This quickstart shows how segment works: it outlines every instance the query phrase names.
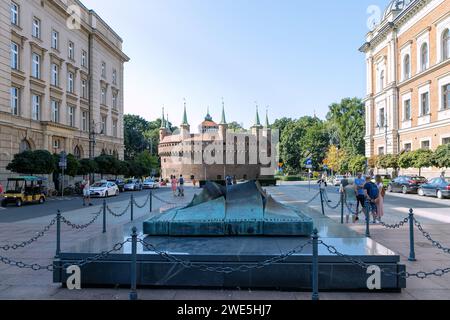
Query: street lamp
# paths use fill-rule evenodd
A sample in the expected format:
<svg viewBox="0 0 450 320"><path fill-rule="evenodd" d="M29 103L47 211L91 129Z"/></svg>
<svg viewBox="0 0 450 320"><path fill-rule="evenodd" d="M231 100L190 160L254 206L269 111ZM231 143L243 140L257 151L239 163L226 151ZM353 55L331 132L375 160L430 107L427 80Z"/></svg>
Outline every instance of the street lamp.
<svg viewBox="0 0 450 320"><path fill-rule="evenodd" d="M94 160L95 156L96 135L105 133L104 132L103 124L102 122L96 123L93 120L91 123L89 135L89 156L90 160ZM95 178L93 173L92 171L89 175L89 179L91 183L93 183ZM97 128L99 124L101 126L99 131L97 131Z"/></svg>

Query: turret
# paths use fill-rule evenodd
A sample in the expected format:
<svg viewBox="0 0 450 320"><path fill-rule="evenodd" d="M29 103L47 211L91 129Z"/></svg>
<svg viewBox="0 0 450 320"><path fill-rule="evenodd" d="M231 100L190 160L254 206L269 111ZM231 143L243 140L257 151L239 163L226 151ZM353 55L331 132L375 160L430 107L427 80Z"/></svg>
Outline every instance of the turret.
<svg viewBox="0 0 450 320"><path fill-rule="evenodd" d="M221 120L219 124L219 134L223 141L227 140L226 139L226 134L228 129L228 125L226 121L225 110L225 106L223 98L222 101L222 113Z"/></svg>
<svg viewBox="0 0 450 320"><path fill-rule="evenodd" d="M168 134L166 126L165 116L164 115L164 108L163 106L162 111L161 126L159 130L159 135L160 141L164 141L163 140Z"/></svg>
<svg viewBox="0 0 450 320"><path fill-rule="evenodd" d="M251 128L252 134L257 135L258 133L263 127L261 124L259 114L259 108L257 104L256 106L256 110L255 123Z"/></svg>
<svg viewBox="0 0 450 320"><path fill-rule="evenodd" d="M190 134L190 126L188 122L186 106L186 100L184 103L184 111L183 116L182 123L180 126L181 135L184 137L188 137Z"/></svg>

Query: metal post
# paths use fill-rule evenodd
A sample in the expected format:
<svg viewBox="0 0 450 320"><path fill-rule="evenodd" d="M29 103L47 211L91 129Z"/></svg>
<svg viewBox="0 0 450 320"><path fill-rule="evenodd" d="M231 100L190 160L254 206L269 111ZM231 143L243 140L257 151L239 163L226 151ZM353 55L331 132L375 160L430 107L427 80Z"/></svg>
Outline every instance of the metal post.
<svg viewBox="0 0 450 320"><path fill-rule="evenodd" d="M55 258L59 258L60 257L61 247L60 248L61 242L61 213L59 209L57 212L57 222L56 220L57 226L57 232L56 247L56 251Z"/></svg>
<svg viewBox="0 0 450 320"><path fill-rule="evenodd" d="M149 208L150 213L152 213L152 206L153 192L154 191L150 190L149 206Z"/></svg>
<svg viewBox="0 0 450 320"><path fill-rule="evenodd" d="M344 207L345 195L343 191L341 194L341 224L344 224Z"/></svg>
<svg viewBox="0 0 450 320"><path fill-rule="evenodd" d="M314 301L318 301L319 299L319 285L318 287L319 279L319 269L318 244L318 240L319 238L317 229L314 229L312 239L313 252L312 261L312 290L313 288L312 299Z"/></svg>
<svg viewBox="0 0 450 320"><path fill-rule="evenodd" d="M135 220L134 219L134 196L135 195L131 194L131 200L130 198L131 204L130 208L131 210L131 221Z"/></svg>
<svg viewBox="0 0 450 320"><path fill-rule="evenodd" d="M130 300L136 300L138 299L137 290L137 228L133 226L131 238L132 236L132 246L131 267L130 271L131 283L131 291L129 295Z"/></svg>
<svg viewBox="0 0 450 320"><path fill-rule="evenodd" d="M415 252L414 229L414 213L413 209L410 209L409 217L410 235L410 253L409 258L408 260L412 262L417 261L416 258Z"/></svg>
<svg viewBox="0 0 450 320"><path fill-rule="evenodd" d="M321 204L322 214L325 215L324 203L323 192L322 188L320 188L320 192Z"/></svg>
<svg viewBox="0 0 450 320"><path fill-rule="evenodd" d="M107 204L106 203L106 199L104 199L103 202L103 233L106 233L106 208Z"/></svg>
<svg viewBox="0 0 450 320"><path fill-rule="evenodd" d="M369 201L370 200L366 199L365 204L366 222L366 237L370 238L371 237L370 232L370 208Z"/></svg>

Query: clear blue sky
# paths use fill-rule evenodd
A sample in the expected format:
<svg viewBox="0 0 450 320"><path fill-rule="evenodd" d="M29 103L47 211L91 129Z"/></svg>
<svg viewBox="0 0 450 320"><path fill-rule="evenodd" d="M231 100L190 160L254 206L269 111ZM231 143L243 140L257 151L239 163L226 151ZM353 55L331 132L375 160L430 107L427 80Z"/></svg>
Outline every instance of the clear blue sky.
<svg viewBox="0 0 450 320"><path fill-rule="evenodd" d="M112 26L124 40L124 50L132 59L125 67L125 112L140 115L149 120L153 120L160 116L162 104L166 106L170 121L177 125L182 121L183 97L187 99L189 123L195 128L202 120L209 104L214 120L220 121L221 97L225 99L227 120L242 123L247 127L253 124L255 116L255 100L260 106L261 119L268 105L271 120L285 116L295 118L305 115L312 115L315 109L319 117L325 117L329 104L348 96L364 97L365 93L365 68L364 55L358 51L368 31L367 22L369 15L366 11L370 5L378 5L383 10L389 0L330 0L314 1L292 0L81 0L87 7L93 9Z"/></svg>

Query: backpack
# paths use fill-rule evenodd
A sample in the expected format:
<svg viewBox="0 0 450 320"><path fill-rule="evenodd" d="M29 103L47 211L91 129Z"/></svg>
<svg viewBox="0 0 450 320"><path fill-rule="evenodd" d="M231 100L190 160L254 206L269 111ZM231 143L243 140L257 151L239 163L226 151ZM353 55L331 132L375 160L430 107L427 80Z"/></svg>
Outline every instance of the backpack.
<svg viewBox="0 0 450 320"><path fill-rule="evenodd" d="M371 200L376 200L379 196L379 190L377 186L377 185L372 182L368 182L366 188L368 192L368 196L369 196Z"/></svg>
<svg viewBox="0 0 450 320"><path fill-rule="evenodd" d="M179 184L182 185L184 185L184 178L181 177L179 180Z"/></svg>

